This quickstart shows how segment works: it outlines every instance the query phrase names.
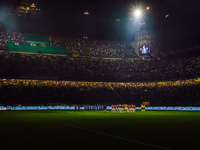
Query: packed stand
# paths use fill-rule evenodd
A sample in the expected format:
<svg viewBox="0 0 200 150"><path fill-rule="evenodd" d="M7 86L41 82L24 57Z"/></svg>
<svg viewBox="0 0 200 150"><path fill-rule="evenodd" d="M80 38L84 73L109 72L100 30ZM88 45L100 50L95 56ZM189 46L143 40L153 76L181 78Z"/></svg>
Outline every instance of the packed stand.
<svg viewBox="0 0 200 150"><path fill-rule="evenodd" d="M136 104L136 106L140 106L141 102L149 101L151 106L200 106L199 97L200 99L200 78L195 79L181 80L174 81L154 82L137 82L133 83L117 82L106 82L66 81L39 80L17 79L0 79L0 90L1 98L0 102L4 105L22 104L25 105L47 105L48 103L52 103L56 104L60 103L65 104L114 104Z"/></svg>
<svg viewBox="0 0 200 150"><path fill-rule="evenodd" d="M50 36L49 39L48 45L66 47L68 50L70 55L86 56L101 57L121 58L128 58L137 57L134 50L129 44L128 42L118 41L108 41L92 40L87 38L89 37L80 38L76 38L56 37ZM6 32L2 31L0 34L0 49L4 50L8 49L7 42L11 42L16 43L16 45L20 44L21 43L27 43L24 39L24 35L18 32Z"/></svg>
<svg viewBox="0 0 200 150"><path fill-rule="evenodd" d="M200 75L200 57L193 57L185 59L169 60L155 60L147 61L149 60L129 59L106 59L102 58L82 57L78 57L58 56L50 55L26 54L7 52L2 51L0 54L0 76L8 78L16 78L39 79L45 79L68 80L75 80L98 81L139 81L166 80L175 80L181 78L181 79L192 78L196 77Z"/></svg>
<svg viewBox="0 0 200 150"><path fill-rule="evenodd" d="M7 42L12 42L17 44L26 42L24 41L24 37L21 33L17 32L6 32L2 31L0 34L0 49L2 50L6 50L8 49Z"/></svg>
<svg viewBox="0 0 200 150"><path fill-rule="evenodd" d="M80 38L74 38L54 37L50 37L49 40L49 44L51 45L58 46L62 46L67 48L70 55L80 55L98 57L102 57L121 58L131 58L136 57L136 55L134 49L130 46L128 42L118 41L107 41L93 40L86 38L88 37Z"/></svg>

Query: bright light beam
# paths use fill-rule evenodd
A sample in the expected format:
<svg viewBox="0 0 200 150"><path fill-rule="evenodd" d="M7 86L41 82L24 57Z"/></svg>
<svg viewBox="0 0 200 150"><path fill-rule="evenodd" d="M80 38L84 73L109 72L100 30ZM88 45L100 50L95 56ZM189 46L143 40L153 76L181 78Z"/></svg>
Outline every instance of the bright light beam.
<svg viewBox="0 0 200 150"><path fill-rule="evenodd" d="M136 11L135 9L134 16L139 17L141 17L142 13L141 10L137 9Z"/></svg>

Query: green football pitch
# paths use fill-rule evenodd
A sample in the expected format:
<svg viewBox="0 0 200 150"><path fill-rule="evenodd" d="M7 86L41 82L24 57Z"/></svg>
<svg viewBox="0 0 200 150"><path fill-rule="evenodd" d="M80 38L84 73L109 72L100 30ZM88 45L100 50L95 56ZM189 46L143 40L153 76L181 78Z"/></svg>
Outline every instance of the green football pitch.
<svg viewBox="0 0 200 150"><path fill-rule="evenodd" d="M200 123L200 112L163 111L148 111L144 112L136 111L136 113L116 113L100 111L52 111L0 111L0 132L1 136L0 145L1 149L67 149L71 148L75 149L79 148L92 149L137 149L157 150L162 149L199 149Z"/></svg>

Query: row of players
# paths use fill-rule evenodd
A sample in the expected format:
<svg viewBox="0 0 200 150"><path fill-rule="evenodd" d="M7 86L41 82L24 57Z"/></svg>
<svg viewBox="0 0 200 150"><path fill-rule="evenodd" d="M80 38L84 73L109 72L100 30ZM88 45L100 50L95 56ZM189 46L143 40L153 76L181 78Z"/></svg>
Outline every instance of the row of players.
<svg viewBox="0 0 200 150"><path fill-rule="evenodd" d="M130 112L134 113L135 111L135 105L131 104L132 105L123 104L125 105L118 104L120 105L111 105L112 109L111 111L114 112L121 112L119 113L126 112Z"/></svg>

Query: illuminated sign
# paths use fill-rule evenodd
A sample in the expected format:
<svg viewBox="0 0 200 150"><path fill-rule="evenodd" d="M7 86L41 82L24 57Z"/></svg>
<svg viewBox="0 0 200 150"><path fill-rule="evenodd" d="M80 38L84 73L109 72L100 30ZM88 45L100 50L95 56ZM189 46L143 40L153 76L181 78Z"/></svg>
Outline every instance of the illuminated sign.
<svg viewBox="0 0 200 150"><path fill-rule="evenodd" d="M140 54L149 54L150 52L150 44L148 45L144 45L141 47L140 47L139 51L140 49Z"/></svg>
<svg viewBox="0 0 200 150"><path fill-rule="evenodd" d="M0 106L0 111L3 110L75 110L75 107L78 109L78 106L21 106L9 106L3 107L5 106ZM169 107L165 106L154 106L156 107L148 106L150 107L145 107L145 110L158 110L163 111L167 110L180 111L200 111L200 107L196 107L186 106L187 107L178 106L174 107L170 106ZM87 105L83 106L80 106L80 109L83 110L100 110L104 108L103 106L94 106ZM107 110L112 110L112 106L107 106ZM135 107L136 110L141 110L141 107Z"/></svg>

